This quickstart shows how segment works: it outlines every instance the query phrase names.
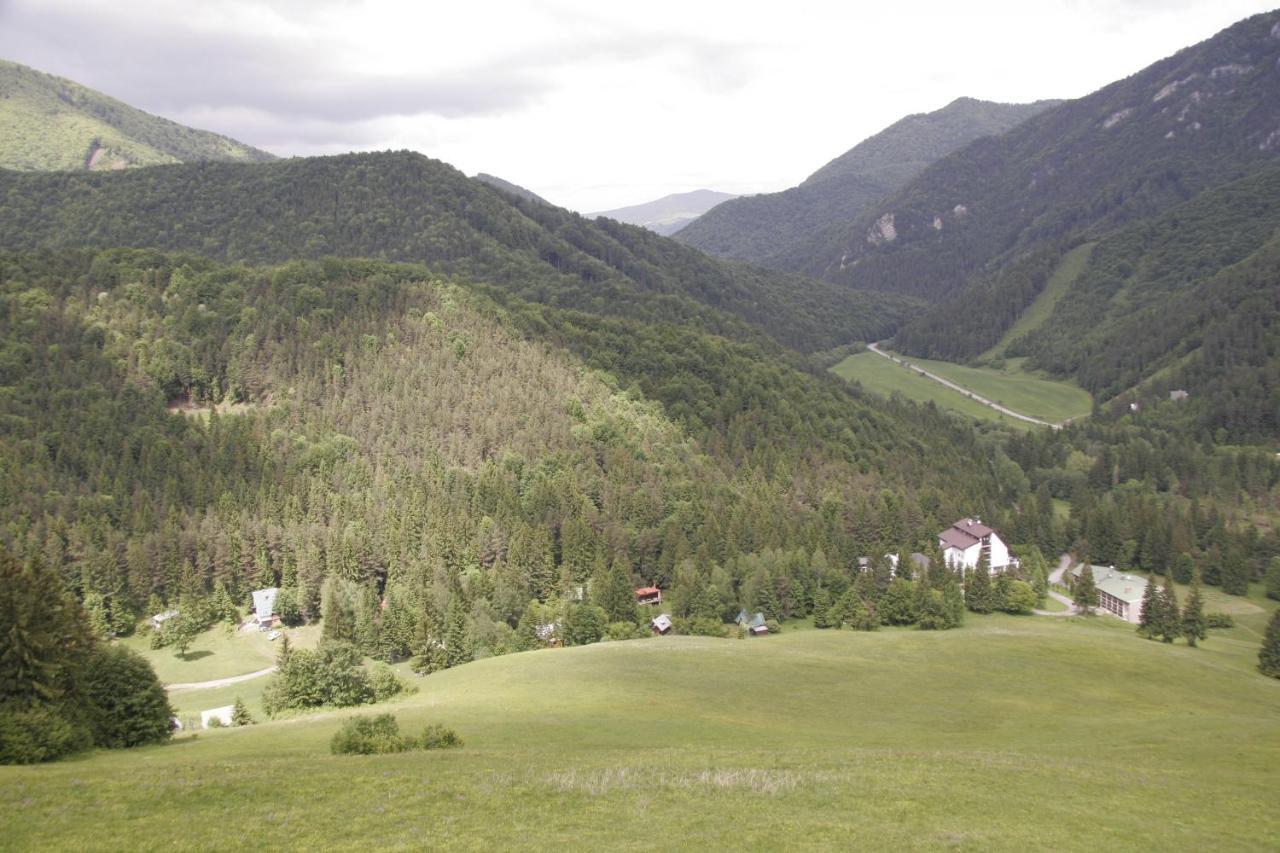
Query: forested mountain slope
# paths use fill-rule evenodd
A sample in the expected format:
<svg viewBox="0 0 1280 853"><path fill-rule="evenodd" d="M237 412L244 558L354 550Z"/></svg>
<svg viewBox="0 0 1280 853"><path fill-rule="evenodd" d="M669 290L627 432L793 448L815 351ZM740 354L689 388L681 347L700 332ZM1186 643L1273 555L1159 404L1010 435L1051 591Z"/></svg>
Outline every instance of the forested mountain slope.
<svg viewBox="0 0 1280 853"><path fill-rule="evenodd" d="M201 258L132 250L0 254L0 541L21 557L60 572L101 624L122 631L160 602L197 601L222 586L238 601L254 588L279 584L287 614L316 618L323 581L338 584L366 652L391 657L433 649L447 609L478 654L509 650L512 629L531 598L554 601L589 580L623 589L624 611L633 609L632 577L668 587L676 612L722 618L744 601L805 613L816 585L847 585L856 556L884 541L925 547L934 527L970 507L996 508L1019 489L1018 477L997 482L1001 454L946 417L848 394L826 377L797 372L770 353L686 328L532 306L506 294L501 308L479 287L436 279L423 268L362 261L296 262L269 269L222 266Z"/></svg>
<svg viewBox="0 0 1280 853"><path fill-rule="evenodd" d="M783 269L795 268L802 246L808 246L818 233L846 226L888 195L903 186L933 162L981 136L1002 132L1058 102L1043 101L1031 104L1000 104L962 97L935 112L907 116L859 144L813 173L800 185L782 192L745 197L720 204L676 233L679 240L716 255L757 262Z"/></svg>
<svg viewBox="0 0 1280 853"><path fill-rule="evenodd" d="M142 111L66 79L44 73L16 63L0 60L0 168L20 170L107 170L167 163L206 161L239 161L262 162L274 159L272 155L219 134L190 128Z"/></svg>
<svg viewBox="0 0 1280 853"><path fill-rule="evenodd" d="M795 349L811 351L888 334L908 304L897 297L862 294L822 281L720 261L637 227L606 220L592 222L566 210L520 199L470 179L448 165L408 152L298 159L253 165L201 163L106 174L24 174L0 171L0 248L129 246L191 251L222 260L267 263L334 255L427 263L437 271L488 281L531 300L603 314L669 320L695 320L705 328L743 338L745 321Z"/></svg>
<svg viewBox="0 0 1280 853"><path fill-rule="evenodd" d="M1280 13L1270 12L1249 19L1084 98L1057 106L998 136L987 137L938 162L815 253L803 270L858 287L882 289L942 299L1005 261L1038 247L1103 234L1119 225L1161 212L1211 187L1235 180L1274 162L1280 150Z"/></svg>

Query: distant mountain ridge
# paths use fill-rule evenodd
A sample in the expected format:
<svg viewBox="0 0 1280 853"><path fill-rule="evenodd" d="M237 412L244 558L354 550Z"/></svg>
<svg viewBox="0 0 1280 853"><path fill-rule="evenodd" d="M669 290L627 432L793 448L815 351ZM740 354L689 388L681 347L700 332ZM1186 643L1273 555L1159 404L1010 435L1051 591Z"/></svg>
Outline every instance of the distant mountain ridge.
<svg viewBox="0 0 1280 853"><path fill-rule="evenodd" d="M844 227L886 196L900 188L935 161L982 136L1002 132L1060 102L1042 101L1030 104L1002 104L961 97L937 111L906 116L823 166L798 186L781 192L744 197L724 204L698 218L679 232L676 239L715 255L760 263L783 269L803 266L807 248L819 234Z"/></svg>
<svg viewBox="0 0 1280 853"><path fill-rule="evenodd" d="M196 252L223 261L259 263L337 256L424 263L441 273L464 275L536 302L611 315L697 322L707 331L743 339L751 327L794 349L811 352L890 333L907 313L909 302L894 296L855 291L825 281L718 260L647 230L607 219L588 220L568 210L528 200L474 180L445 163L408 151L291 159L262 164L199 163L92 174L0 172L0 248L136 247Z"/></svg>
<svg viewBox="0 0 1280 853"><path fill-rule="evenodd" d="M215 133L194 129L142 111L72 81L0 59L0 168L22 171L93 171L184 162L220 161L237 162L267 162L276 156Z"/></svg>
<svg viewBox="0 0 1280 853"><path fill-rule="evenodd" d="M724 202L739 198L733 194L704 189L672 194L650 202L599 212L587 214L590 218L603 217L643 227L668 237L680 230L700 216Z"/></svg>

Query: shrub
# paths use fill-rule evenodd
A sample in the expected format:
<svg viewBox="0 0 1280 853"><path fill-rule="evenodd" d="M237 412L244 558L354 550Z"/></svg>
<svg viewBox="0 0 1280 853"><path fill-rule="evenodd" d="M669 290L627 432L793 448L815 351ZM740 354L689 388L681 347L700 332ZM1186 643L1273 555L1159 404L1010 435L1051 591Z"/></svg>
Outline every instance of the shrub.
<svg viewBox="0 0 1280 853"><path fill-rule="evenodd" d="M221 718L217 716L211 716L206 723L206 728L213 729L218 729L226 727Z"/></svg>
<svg viewBox="0 0 1280 853"><path fill-rule="evenodd" d="M110 646L95 651L85 671L84 681L94 744L108 748L131 747L167 739L171 733L171 721L174 713L167 701L167 695L150 664L138 654L122 646Z"/></svg>
<svg viewBox="0 0 1280 853"><path fill-rule="evenodd" d="M376 698L368 673L360 666L361 659L359 652L351 644L340 641L324 641L314 650L294 650L282 664L264 693L264 705L268 713L273 716L281 710L317 707L326 705L342 707L370 703Z"/></svg>
<svg viewBox="0 0 1280 853"><path fill-rule="evenodd" d="M464 745L462 740L458 734L452 730L438 724L434 724L426 727L419 741L420 748L427 750L436 749L458 748Z"/></svg>
<svg viewBox="0 0 1280 853"><path fill-rule="evenodd" d="M649 636L651 632L631 622L614 622L609 624L602 639L607 640L622 640L637 639Z"/></svg>
<svg viewBox="0 0 1280 853"><path fill-rule="evenodd" d="M719 621L715 619L704 617L695 617L688 624L688 634L698 636L725 637L725 625Z"/></svg>
<svg viewBox="0 0 1280 853"><path fill-rule="evenodd" d="M1001 599L998 605L998 609L1004 612L1014 614L1030 614L1037 604L1037 597L1035 591L1030 584L1020 580L1011 580L1001 585Z"/></svg>
<svg viewBox="0 0 1280 853"><path fill-rule="evenodd" d="M1232 628L1235 624L1234 619L1230 614L1219 612L1210 612L1205 615L1205 627L1213 629L1221 629Z"/></svg>
<svg viewBox="0 0 1280 853"><path fill-rule="evenodd" d="M399 733L399 726L394 716L389 713L375 716L363 716L348 718L331 740L330 746L332 754L386 754L405 751L414 748L416 744L413 738L402 737Z"/></svg>
<svg viewBox="0 0 1280 853"><path fill-rule="evenodd" d="M91 746L91 739L88 731L72 724L51 708L38 707L26 710L10 709L0 712L0 764L29 764L55 760Z"/></svg>
<svg viewBox="0 0 1280 853"><path fill-rule="evenodd" d="M377 663L373 667L369 680L375 701L383 701L406 691L408 687L386 663Z"/></svg>

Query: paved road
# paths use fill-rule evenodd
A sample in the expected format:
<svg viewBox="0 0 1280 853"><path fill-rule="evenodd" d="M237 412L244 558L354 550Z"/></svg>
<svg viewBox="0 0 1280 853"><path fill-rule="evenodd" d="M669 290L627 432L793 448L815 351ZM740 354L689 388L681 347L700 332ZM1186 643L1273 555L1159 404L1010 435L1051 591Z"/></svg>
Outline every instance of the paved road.
<svg viewBox="0 0 1280 853"><path fill-rule="evenodd" d="M236 676L202 682L165 684L167 691L175 691L208 689L222 687L262 677L268 675L276 670L276 666L273 665L264 669L254 672Z"/></svg>
<svg viewBox="0 0 1280 853"><path fill-rule="evenodd" d="M1067 597L1055 591L1051 588L1048 593L1050 597L1066 606L1068 610L1062 611L1056 611L1034 610L1037 615L1066 616L1076 615L1076 610L1073 601ZM1050 573L1049 578L1050 585L1062 582L1063 575L1072 562L1069 554L1062 554L1058 566Z"/></svg>
<svg viewBox="0 0 1280 853"><path fill-rule="evenodd" d="M1022 421L1044 426L1057 430L1062 428L1062 424L1054 423L1019 413L975 393L955 383L904 360L881 350L876 343L867 344L870 351L918 373L923 376L941 384L973 400L989 407L1001 413Z"/></svg>

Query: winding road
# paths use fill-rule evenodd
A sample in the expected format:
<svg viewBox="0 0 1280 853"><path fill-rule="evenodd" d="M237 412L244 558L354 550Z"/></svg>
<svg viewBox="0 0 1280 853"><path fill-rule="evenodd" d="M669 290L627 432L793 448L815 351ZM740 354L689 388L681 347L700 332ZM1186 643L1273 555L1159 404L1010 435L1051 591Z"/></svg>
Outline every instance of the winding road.
<svg viewBox="0 0 1280 853"><path fill-rule="evenodd" d="M971 399L989 407L1001 413L1022 421L1049 427L1056 430L1061 429L1063 424L1050 422L1017 412L977 394L955 383L896 356L890 354L880 349L877 343L872 343L867 345L870 351L897 364L906 367Z"/></svg>

